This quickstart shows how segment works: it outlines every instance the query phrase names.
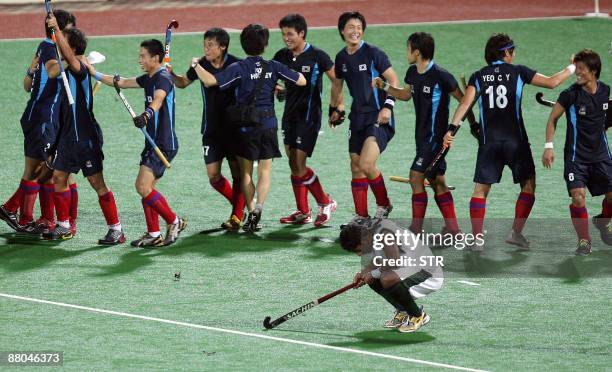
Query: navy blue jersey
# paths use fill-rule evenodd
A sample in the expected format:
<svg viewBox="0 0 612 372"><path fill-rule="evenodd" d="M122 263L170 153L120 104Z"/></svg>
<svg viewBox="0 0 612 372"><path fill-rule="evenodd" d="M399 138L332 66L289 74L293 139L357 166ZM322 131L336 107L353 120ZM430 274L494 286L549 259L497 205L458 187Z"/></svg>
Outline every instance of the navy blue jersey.
<svg viewBox="0 0 612 372"><path fill-rule="evenodd" d="M228 67L223 71L215 75L216 79L221 90L235 89L236 103L248 105L252 100L257 81L262 70L262 63L268 63L267 72L264 78L265 80L259 95L256 100L256 107L263 110L274 110L274 104L273 95L277 80L281 79L287 82L296 82L299 78L299 74L286 66L276 61L265 61L259 56L250 56L241 61L236 62ZM275 117L262 119L262 128L277 128L277 121Z"/></svg>
<svg viewBox="0 0 612 372"><path fill-rule="evenodd" d="M218 86L207 88L200 80L203 103L203 108L201 130L203 136L208 138L220 133L223 128L227 128L228 126L224 119L226 107L235 103L234 91L221 91ZM221 67L217 69L210 62L203 58L199 62L200 66L212 74L217 74L235 62L240 60L232 55L226 54ZM199 80L199 78L194 68L190 68L186 75L189 80L194 81Z"/></svg>
<svg viewBox="0 0 612 372"><path fill-rule="evenodd" d="M81 62L79 72L74 72L69 69L65 69L74 101L74 105L69 105L66 93L62 94L61 114L59 138L60 142L73 142L97 140L101 142L101 132L93 113L93 98L90 75L85 65Z"/></svg>
<svg viewBox="0 0 612 372"><path fill-rule="evenodd" d="M528 141L528 139L523 120L521 106L522 92L525 84L530 84L537 72L525 66L508 64L497 60L491 65L484 67L472 75L469 80L469 85L476 88L477 93L482 92L478 100L480 111L480 123L481 127L480 142L484 144L488 141L511 140L520 141Z"/></svg>
<svg viewBox="0 0 612 372"><path fill-rule="evenodd" d="M48 123L51 125L57 125L59 116L59 100L61 85L60 78L49 78L45 66L48 61L57 60L54 43L49 39L45 39L39 45L35 54L39 57L39 67L34 76L32 84L31 96L22 117L22 122L29 122Z"/></svg>
<svg viewBox="0 0 612 372"><path fill-rule="evenodd" d="M450 94L456 90L458 86L456 79L446 70L431 61L423 75L419 73L416 66L410 66L406 73L404 82L412 87L412 99L414 102L416 117L415 136L417 148L430 147L434 144L441 144L443 137L447 130L449 121L449 116Z"/></svg>
<svg viewBox="0 0 612 372"><path fill-rule="evenodd" d="M312 115L312 113L321 113L322 75L333 67L333 63L327 53L307 43L303 52L295 57L292 51L287 48L283 48L276 53L273 59L287 66L295 71L302 72L308 83L306 86L300 87L291 82L287 83L286 88L286 100L283 118L283 123L310 122L312 118L317 118L320 122L321 114Z"/></svg>
<svg viewBox="0 0 612 372"><path fill-rule="evenodd" d="M335 73L337 78L345 80L352 98L351 115L380 111L386 99L386 93L382 90L371 87L373 78L378 77L392 66L386 54L378 48L363 41L360 47L354 54L348 54L345 47L336 55L335 64ZM393 125L391 121L388 125Z"/></svg>
<svg viewBox="0 0 612 372"><path fill-rule="evenodd" d="M610 87L598 80L596 94L591 94L576 83L561 93L557 101L560 105L564 107L567 119L567 128L564 155L566 161L576 161L586 163L593 163L612 158L609 147L605 130L606 114L608 109L610 93Z"/></svg>
<svg viewBox="0 0 612 372"><path fill-rule="evenodd" d="M175 151L178 149L178 141L175 130L175 90L173 77L166 69L162 67L152 77L147 74L137 77L137 82L145 91L145 108L149 106L151 102L153 102L156 90L162 90L166 92L166 96L160 109L154 113L154 120L148 122L146 128L147 132L155 141L158 147L164 152ZM145 149L149 148L152 146L145 140Z"/></svg>

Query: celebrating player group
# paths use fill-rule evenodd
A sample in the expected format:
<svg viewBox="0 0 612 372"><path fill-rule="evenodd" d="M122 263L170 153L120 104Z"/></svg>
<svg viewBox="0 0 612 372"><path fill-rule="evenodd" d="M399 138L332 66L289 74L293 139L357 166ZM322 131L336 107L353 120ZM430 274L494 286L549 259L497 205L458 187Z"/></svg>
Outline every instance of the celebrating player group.
<svg viewBox="0 0 612 372"><path fill-rule="evenodd" d="M250 23L239 35L245 59L229 54L230 36L223 28L211 28L204 33L202 56L193 58L184 75L170 64L171 32L179 23L173 20L167 27L165 44L153 38L140 42L139 63L144 75L136 77L103 74L93 58L86 57L87 39L72 14L63 10L52 10L47 0L46 37L40 44L22 82L30 97L20 122L24 133L24 171L17 190L0 206L0 217L17 232L60 241L76 236L78 196L74 175L81 171L97 194L108 230L98 244L113 245L126 242L114 195L103 176L103 134L94 114L93 79L115 89L145 139L134 186L141 200L147 230L130 245L149 248L172 245L187 226L186 219L178 215L157 186L179 150L175 116L176 88L187 89L194 81L200 84L203 105L201 128L203 159L211 186L231 204L229 218L220 225L223 230L257 233L270 189L273 159L281 157L274 100L285 103L280 127L296 206L278 219L281 224L314 224L315 228L328 224L339 205L323 186L326 177L307 162L314 152L323 120L335 128L348 119L348 149L355 217L342 226L363 225L371 217L378 220L387 218L394 208L377 161L390 145L397 129L407 127L408 123L397 124L393 109L399 100L415 102L415 154L409 171L412 191L412 232L421 233L428 202L427 184L433 189L434 199L445 222L442 234L460 235L452 192L444 178L448 165L445 158L463 121L467 119L471 133L478 142L473 191L469 203L472 234L483 234L487 197L492 185L500 182L505 166L510 167L514 183L520 186L513 223L505 241L526 250L531 245L522 232L535 202L536 168L522 114L524 84L553 89L575 75L576 82L561 93L552 108L542 141L542 164L549 169L555 161L553 139L558 119L565 113L568 122L564 153L564 175L571 202L569 210L578 238L576 254L589 255L592 247L585 201L587 188L592 196L603 196L601 213L592 218L605 243L612 246L612 158L605 133L610 124L610 87L599 80L601 61L597 53L588 49L575 52L568 66L550 77L515 62L517 44L507 34L494 34L485 42L485 65L460 86L455 77L434 61L435 41L429 33L415 32L406 38L407 69L403 88L387 54L379 47L365 41L366 19L360 12L345 12L338 17L338 32L345 45L332 59L329 54L307 41L308 27L303 15L289 14L278 22L286 48L276 51L272 60L263 59L269 40L268 28ZM121 91L134 88L144 90L144 108L136 114ZM324 84L330 84L329 108L324 110L321 97ZM373 192L377 209L372 215L368 209L368 188ZM34 219L34 205L38 196L42 217ZM451 97L460 102L453 116L449 111ZM309 192L317 203L316 216L309 205ZM351 99L350 108L345 107L344 84ZM222 172L225 159L229 169L230 181ZM160 229L160 216L166 224L165 236ZM412 305L413 316L426 317ZM471 113L475 105L479 115Z"/></svg>

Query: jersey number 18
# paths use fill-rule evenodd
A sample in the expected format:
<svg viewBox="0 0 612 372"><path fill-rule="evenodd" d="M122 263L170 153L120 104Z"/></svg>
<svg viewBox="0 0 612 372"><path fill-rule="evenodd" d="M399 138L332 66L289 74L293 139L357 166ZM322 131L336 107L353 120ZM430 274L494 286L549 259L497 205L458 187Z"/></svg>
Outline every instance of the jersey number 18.
<svg viewBox="0 0 612 372"><path fill-rule="evenodd" d="M496 105L498 108L502 109L506 107L508 103L508 99L506 96L507 92L507 88L503 85L498 85L494 92L493 86L489 86L484 92L488 95L489 101L489 109L494 109ZM497 95L497 97L494 96Z"/></svg>

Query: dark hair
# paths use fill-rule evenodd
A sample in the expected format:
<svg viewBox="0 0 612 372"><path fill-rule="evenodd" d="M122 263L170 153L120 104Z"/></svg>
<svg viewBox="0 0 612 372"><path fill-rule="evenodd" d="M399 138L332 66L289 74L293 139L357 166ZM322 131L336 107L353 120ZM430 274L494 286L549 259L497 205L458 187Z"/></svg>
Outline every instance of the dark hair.
<svg viewBox="0 0 612 372"><path fill-rule="evenodd" d="M149 39L141 42L140 47L145 48L150 55L153 56L157 55L160 63L162 62L165 54L164 47L162 43L158 40L154 39Z"/></svg>
<svg viewBox="0 0 612 372"><path fill-rule="evenodd" d="M361 242L362 238L363 227L360 225L351 223L342 228L339 239L341 247L346 250L354 253L357 247Z"/></svg>
<svg viewBox="0 0 612 372"><path fill-rule="evenodd" d="M350 19L356 19L360 21L362 25L362 30L365 31L366 27L366 22L365 18L362 14L357 11L352 11L348 12L345 12L341 14L338 20L338 27L339 33L343 41L344 40L345 40L343 35L342 32Z"/></svg>
<svg viewBox="0 0 612 372"><path fill-rule="evenodd" d="M573 62L583 62L591 72L595 72L596 78L599 79L601 70L601 60L599 55L594 51L590 49L583 49L576 54L575 54Z"/></svg>
<svg viewBox="0 0 612 372"><path fill-rule="evenodd" d="M407 40L407 45L409 45L413 52L418 49L423 59L428 60L433 59L435 50L435 43L433 38L431 34L423 32L417 32L410 35Z"/></svg>
<svg viewBox="0 0 612 372"><path fill-rule="evenodd" d="M76 17L71 13L67 11L61 9L57 9L52 12L57 21L60 30L64 30L64 29L69 23L76 27ZM52 30L46 25L46 18L45 20L45 31L47 38L51 38L52 34Z"/></svg>
<svg viewBox="0 0 612 372"><path fill-rule="evenodd" d="M63 34L64 34L67 40L70 47L74 49L77 56L84 55L87 47L88 40L84 33L80 30L76 28L71 28L63 30Z"/></svg>
<svg viewBox="0 0 612 372"><path fill-rule="evenodd" d="M263 54L265 49L268 44L269 34L269 30L263 26L259 24L250 24L242 30L240 36L241 46L246 54L251 56L255 56Z"/></svg>
<svg viewBox="0 0 612 372"><path fill-rule="evenodd" d="M515 48L514 42L507 34L501 33L494 33L488 40L485 49L485 60L489 65L498 60L503 60L506 50L510 50L511 53Z"/></svg>
<svg viewBox="0 0 612 372"><path fill-rule="evenodd" d="M304 39L306 39L307 33L307 24L305 19L302 15L298 14L288 14L280 20L279 24L279 28L294 28L297 33L304 32Z"/></svg>
<svg viewBox="0 0 612 372"><path fill-rule="evenodd" d="M218 44L222 47L225 47L224 56L228 52L230 40L230 36L227 31L221 28L211 28L204 33L204 39L215 39Z"/></svg>

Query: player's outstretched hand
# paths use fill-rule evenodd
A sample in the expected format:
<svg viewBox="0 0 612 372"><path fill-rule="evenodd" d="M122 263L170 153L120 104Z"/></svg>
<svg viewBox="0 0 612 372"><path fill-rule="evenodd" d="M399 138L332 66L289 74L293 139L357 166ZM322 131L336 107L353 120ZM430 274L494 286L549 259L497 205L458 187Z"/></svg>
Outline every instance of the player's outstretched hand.
<svg viewBox="0 0 612 372"><path fill-rule="evenodd" d="M363 279L364 283L365 283L369 285L373 284L375 280L376 279L372 276L371 271L369 271L364 275Z"/></svg>
<svg viewBox="0 0 612 372"><path fill-rule="evenodd" d="M149 108L147 108L141 115L134 117L133 121L135 126L138 128L144 128L154 115L154 113L153 109Z"/></svg>
<svg viewBox="0 0 612 372"><path fill-rule="evenodd" d="M553 149L548 148L544 150L544 152L542 156L542 163L545 168L549 169L551 168L555 158Z"/></svg>
<svg viewBox="0 0 612 372"><path fill-rule="evenodd" d="M365 284L363 275L361 272L357 272L354 277L353 282L357 287L359 287Z"/></svg>
<svg viewBox="0 0 612 372"><path fill-rule="evenodd" d="M455 137L456 136L452 135L451 131L448 131L445 135L443 139L443 146L446 147L450 147Z"/></svg>
<svg viewBox="0 0 612 372"><path fill-rule="evenodd" d="M200 58L198 57L193 57L191 63L191 67L194 68L199 64L200 60Z"/></svg>
<svg viewBox="0 0 612 372"><path fill-rule="evenodd" d="M384 81L379 77L377 77L372 80L372 87L375 88L379 89L383 89L384 85Z"/></svg>
<svg viewBox="0 0 612 372"><path fill-rule="evenodd" d="M384 107L380 110L377 121L379 125L384 125L388 124L391 118L392 112L389 108Z"/></svg>

